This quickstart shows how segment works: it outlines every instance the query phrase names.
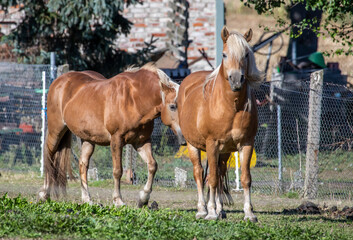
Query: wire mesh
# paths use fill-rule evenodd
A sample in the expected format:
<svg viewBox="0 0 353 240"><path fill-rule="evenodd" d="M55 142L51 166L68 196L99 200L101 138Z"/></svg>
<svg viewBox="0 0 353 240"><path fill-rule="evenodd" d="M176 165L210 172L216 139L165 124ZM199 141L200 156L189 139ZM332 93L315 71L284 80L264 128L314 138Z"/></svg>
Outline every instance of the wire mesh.
<svg viewBox="0 0 353 240"><path fill-rule="evenodd" d="M41 155L42 116L41 118L42 106L42 72L46 72L47 86L49 86L49 81L50 65L33 65L9 63L0 63L0 169L9 169L21 171L34 170L39 170Z"/></svg>
<svg viewBox="0 0 353 240"><path fill-rule="evenodd" d="M286 76L281 84L277 81L267 82L261 85L255 92L258 108L259 122L255 145L257 159L256 166L251 169L253 191L267 194L302 193L304 184L308 127L310 84L310 73L299 80ZM28 65L4 63L0 63L0 169L15 171L40 171L41 142L42 78L42 71L45 71L48 87L50 76L50 65ZM323 86L319 153L318 198L345 199L352 200L353 188L353 93L345 86L331 83L325 80ZM167 186L175 186L176 167L186 171L187 179L184 186L193 188L197 186L193 179L193 167L189 159L182 154L175 155L181 150L176 137L170 129L162 124L159 118L155 120L155 126L152 136L152 147L154 156L158 164L158 170L155 177L154 185ZM110 147L97 146L90 162L90 167L97 176L92 179L112 179L112 165ZM146 163L136 153L133 161L123 160L124 169L133 168L133 183L142 184L146 182L148 172ZM77 164L80 153L80 140L74 136L72 149L73 155L73 163ZM229 177L232 188L236 186L234 169L229 169ZM281 150L281 170L279 166L279 145ZM122 156L133 156L130 154L125 154L125 148ZM79 166L74 166L77 175ZM279 140L278 133L282 136Z"/></svg>

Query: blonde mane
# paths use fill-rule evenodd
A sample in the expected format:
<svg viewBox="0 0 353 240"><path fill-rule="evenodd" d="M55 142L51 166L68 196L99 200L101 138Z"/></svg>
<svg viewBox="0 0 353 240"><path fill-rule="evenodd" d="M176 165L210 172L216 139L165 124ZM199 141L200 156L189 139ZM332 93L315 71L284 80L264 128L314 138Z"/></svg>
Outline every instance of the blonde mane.
<svg viewBox="0 0 353 240"><path fill-rule="evenodd" d="M254 54L249 44L243 36L243 35L237 32L232 32L227 39L227 43L229 51L229 57L234 58L238 61L241 61L244 57L248 56L248 68L245 74L245 78L251 87L256 88L263 80L263 74L258 69L256 65ZM214 71L207 76L204 82L203 87L203 93L205 97L205 92L206 86L212 83L211 93L213 90L215 85L215 81L219 73L221 64L214 70Z"/></svg>
<svg viewBox="0 0 353 240"><path fill-rule="evenodd" d="M177 97L179 89L179 84L176 83L170 79L168 75L164 73L165 72L158 68L157 68L154 63L151 62L144 65L140 68L133 65L128 67L124 72L130 72L134 73L142 69L147 70L152 72L157 73L157 74L159 78L159 84L161 88L161 91L160 91L162 99L163 105L165 102L165 96L162 90L162 84L165 85L170 88L174 89L176 92L176 97Z"/></svg>

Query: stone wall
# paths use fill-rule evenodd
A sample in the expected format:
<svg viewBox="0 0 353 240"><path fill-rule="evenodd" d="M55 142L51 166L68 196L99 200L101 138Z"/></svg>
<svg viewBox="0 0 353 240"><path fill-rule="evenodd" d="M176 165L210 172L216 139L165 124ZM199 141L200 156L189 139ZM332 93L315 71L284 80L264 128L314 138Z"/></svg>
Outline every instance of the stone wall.
<svg viewBox="0 0 353 240"><path fill-rule="evenodd" d="M118 47L127 51L133 52L144 47L144 41L149 42L152 35L159 38L157 42L154 45L159 49L167 48L166 43L171 41L167 35L167 22L172 21L171 17L168 17L168 12L173 12L168 3L172 0L145 0L142 5L132 5L125 9L123 15L125 17L133 23L130 34L127 36L122 36L117 40ZM216 43L215 38L215 17L216 13L215 4L215 0L189 0L189 20L188 18L189 27L188 31L189 39L193 42L189 45L188 52L188 61L189 63L202 55L197 51L203 47L209 57L211 65L215 66ZM205 60L202 60L190 67L192 71L199 70L209 70L211 69Z"/></svg>

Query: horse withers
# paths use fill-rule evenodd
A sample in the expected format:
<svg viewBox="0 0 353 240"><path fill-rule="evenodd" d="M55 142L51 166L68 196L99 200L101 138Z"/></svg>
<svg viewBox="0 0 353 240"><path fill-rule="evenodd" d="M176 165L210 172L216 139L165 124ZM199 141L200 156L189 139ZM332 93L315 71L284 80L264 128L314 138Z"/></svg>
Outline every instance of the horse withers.
<svg viewBox="0 0 353 240"><path fill-rule="evenodd" d="M164 124L170 127L177 136L180 143L184 141L178 122L178 115L176 107L176 101L179 85L170 80L165 73L150 63L140 68L132 68L109 79L104 78L101 74L92 71L74 72L66 73L55 80L51 85L48 93L47 110L48 127L44 154L45 174L44 185L39 194L40 199L46 200L50 195L52 189L58 197L60 188L66 195L67 174L70 170L70 156L71 132L81 139L82 144L79 162L79 169L81 181L82 202L92 202L88 189L87 174L90 158L93 153L95 145L110 145L112 154L114 186L113 201L116 206L124 205L120 190L120 180L123 174L122 161L122 150L124 145L130 144L136 149L143 160L148 164L148 177L147 182L140 194L138 203L140 207L147 204L149 199L155 174L157 170L157 163L152 155L151 144L151 136L154 124L154 119L160 116Z"/></svg>
<svg viewBox="0 0 353 240"><path fill-rule="evenodd" d="M193 73L183 80L180 86L177 100L180 126L187 143L190 158L193 164L194 175L198 191L198 201L196 218L216 219L224 215L221 196L220 177L225 174L227 161L232 151L240 151L241 169L241 181L244 191L245 200L244 204L245 220L258 221L252 210L250 195L251 178L249 165L254 145L254 140L257 130L258 120L256 104L252 88L263 80L262 73L257 69L253 52L248 44L252 36L251 28L244 36L238 33L229 33L225 26L221 32L223 43L223 57L221 65L214 72L202 71ZM209 168L208 182L210 190L209 200L206 208L203 192L203 170L200 159L200 150L206 150Z"/></svg>

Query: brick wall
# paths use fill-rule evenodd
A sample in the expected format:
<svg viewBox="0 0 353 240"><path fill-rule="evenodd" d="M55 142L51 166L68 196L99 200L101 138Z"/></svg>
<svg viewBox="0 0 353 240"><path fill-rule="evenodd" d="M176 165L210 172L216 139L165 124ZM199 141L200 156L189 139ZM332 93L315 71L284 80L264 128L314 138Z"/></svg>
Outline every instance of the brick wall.
<svg viewBox="0 0 353 240"><path fill-rule="evenodd" d="M136 49L141 49L144 45L144 41L149 41L152 35L160 39L154 44L158 49L166 48L166 43L172 41L168 37L166 33L168 29L166 24L172 19L168 17L168 12L172 12L172 9L168 5L169 0L145 0L142 5L132 5L125 9L123 15L134 24L128 36L121 36L117 42L119 48L132 52L136 51ZM188 31L189 39L193 41L189 46L188 51L188 63L201 56L197 49L204 48L210 59L211 64L215 67L215 47L216 43L215 38L215 16L216 12L215 5L215 0L189 0L189 27ZM190 67L192 71L199 70L207 70L211 69L205 60L202 60Z"/></svg>
<svg viewBox="0 0 353 240"><path fill-rule="evenodd" d="M0 23L0 32L6 35L8 35L12 29L16 27L16 25L14 24L8 24L11 22L20 23L22 19L24 16L23 12L20 12L19 10L19 6L15 6L17 7L11 7L10 6L9 11L6 15L5 12L2 10L0 10L0 21L3 23ZM7 21L7 25L6 23Z"/></svg>
<svg viewBox="0 0 353 240"><path fill-rule="evenodd" d="M153 34L159 40L154 44L158 49L162 49L166 48L166 43L171 42L166 33L168 29L166 24L172 20L167 14L173 10L167 5L171 0L144 0L143 4L131 5L125 9L123 15L133 23L130 34L127 36L121 35L117 41L117 46L129 52L133 52L144 47L144 41L149 42ZM215 66L215 47L216 43L215 38L215 0L189 0L189 27L188 31L189 39L193 42L189 45L188 52L188 63L201 56L198 49L204 48L209 58L212 65ZM19 12L18 8L10 8L9 14L4 17L4 12L0 10L0 18L3 21L10 21L19 22L24 14ZM199 70L209 70L211 69L205 60L202 60L190 67L192 71ZM5 35L9 33L11 28L15 27L15 25L6 25L2 24L0 29Z"/></svg>

